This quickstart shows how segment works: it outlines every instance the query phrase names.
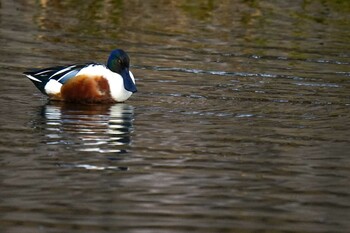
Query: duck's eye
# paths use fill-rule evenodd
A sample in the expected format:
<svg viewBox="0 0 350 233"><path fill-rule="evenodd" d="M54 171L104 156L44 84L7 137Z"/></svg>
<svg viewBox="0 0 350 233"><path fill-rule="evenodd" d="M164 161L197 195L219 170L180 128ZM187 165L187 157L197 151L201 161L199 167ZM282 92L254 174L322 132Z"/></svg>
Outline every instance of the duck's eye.
<svg viewBox="0 0 350 233"><path fill-rule="evenodd" d="M122 64L122 60L121 59L117 59L117 62L121 65Z"/></svg>

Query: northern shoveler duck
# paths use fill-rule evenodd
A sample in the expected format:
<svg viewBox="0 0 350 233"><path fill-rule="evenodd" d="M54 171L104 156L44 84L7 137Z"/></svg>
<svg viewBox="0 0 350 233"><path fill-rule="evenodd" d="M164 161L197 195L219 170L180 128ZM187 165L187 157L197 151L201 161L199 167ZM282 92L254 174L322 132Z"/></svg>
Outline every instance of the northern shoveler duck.
<svg viewBox="0 0 350 233"><path fill-rule="evenodd" d="M126 52L120 49L117 49L112 51L108 59L106 66L98 63L74 64L74 65L51 67L49 68L26 72L24 73L35 85L42 93L48 96L52 100L57 100L71 102L93 103L114 102L123 102L128 99L131 95L137 91L134 77L129 68L130 59Z"/></svg>

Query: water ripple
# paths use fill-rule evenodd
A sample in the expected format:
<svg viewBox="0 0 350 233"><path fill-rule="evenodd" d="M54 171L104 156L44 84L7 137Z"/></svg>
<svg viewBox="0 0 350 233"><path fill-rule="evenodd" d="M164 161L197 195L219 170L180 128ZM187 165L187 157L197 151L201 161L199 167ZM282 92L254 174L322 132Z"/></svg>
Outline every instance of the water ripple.
<svg viewBox="0 0 350 233"><path fill-rule="evenodd" d="M61 163L56 165L59 167L64 168L79 168L89 170L95 170L99 171L104 170L117 170L126 171L130 169L128 167L106 166L100 166L85 164L73 164L65 163Z"/></svg>
<svg viewBox="0 0 350 233"><path fill-rule="evenodd" d="M131 137L130 135L133 130L133 107L125 104L116 104L111 106L89 105L78 105L58 103L52 103L44 106L40 112L43 117L41 123L35 126L44 129L46 140L46 144L53 145L61 145L59 144L69 145L74 151L105 153L124 153L131 142Z"/></svg>
<svg viewBox="0 0 350 233"><path fill-rule="evenodd" d="M192 69L188 68L172 67L149 66L133 66L136 68L140 69L144 69L160 71L181 72L186 73L199 74L203 74L221 76L231 76L248 77L252 77L273 78L291 79L295 80L302 80L305 78L293 75L272 74L266 73L259 73L241 72L219 71L212 70Z"/></svg>

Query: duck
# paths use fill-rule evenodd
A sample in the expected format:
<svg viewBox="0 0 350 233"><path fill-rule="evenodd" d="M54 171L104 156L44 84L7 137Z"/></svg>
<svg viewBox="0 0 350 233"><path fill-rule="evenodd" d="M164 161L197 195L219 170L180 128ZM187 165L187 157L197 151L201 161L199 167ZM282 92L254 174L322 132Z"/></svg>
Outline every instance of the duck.
<svg viewBox="0 0 350 233"><path fill-rule="evenodd" d="M58 66L41 69L37 69L29 71L23 73L43 94L49 97L49 100L53 100L78 103L102 103L123 102L127 100L133 93L137 92L134 76L130 70L130 59L127 53L121 49L114 49L109 56L106 65L94 62L90 63L66 65L67 66Z"/></svg>

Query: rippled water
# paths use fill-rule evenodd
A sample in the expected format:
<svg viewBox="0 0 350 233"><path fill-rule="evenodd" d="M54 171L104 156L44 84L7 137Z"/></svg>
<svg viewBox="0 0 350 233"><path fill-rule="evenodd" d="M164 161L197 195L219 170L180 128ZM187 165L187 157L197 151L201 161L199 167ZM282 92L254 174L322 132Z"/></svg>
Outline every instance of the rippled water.
<svg viewBox="0 0 350 233"><path fill-rule="evenodd" d="M41 1L6 1L0 1L0 105L1 113L0 134L0 232L349 232L350 226L350 139L350 65L349 21L350 3L346 1L106 1L53 0ZM77 105L49 102L21 73L30 68L90 61L104 62L113 48L122 48L129 52L139 91L123 104L105 105Z"/></svg>

